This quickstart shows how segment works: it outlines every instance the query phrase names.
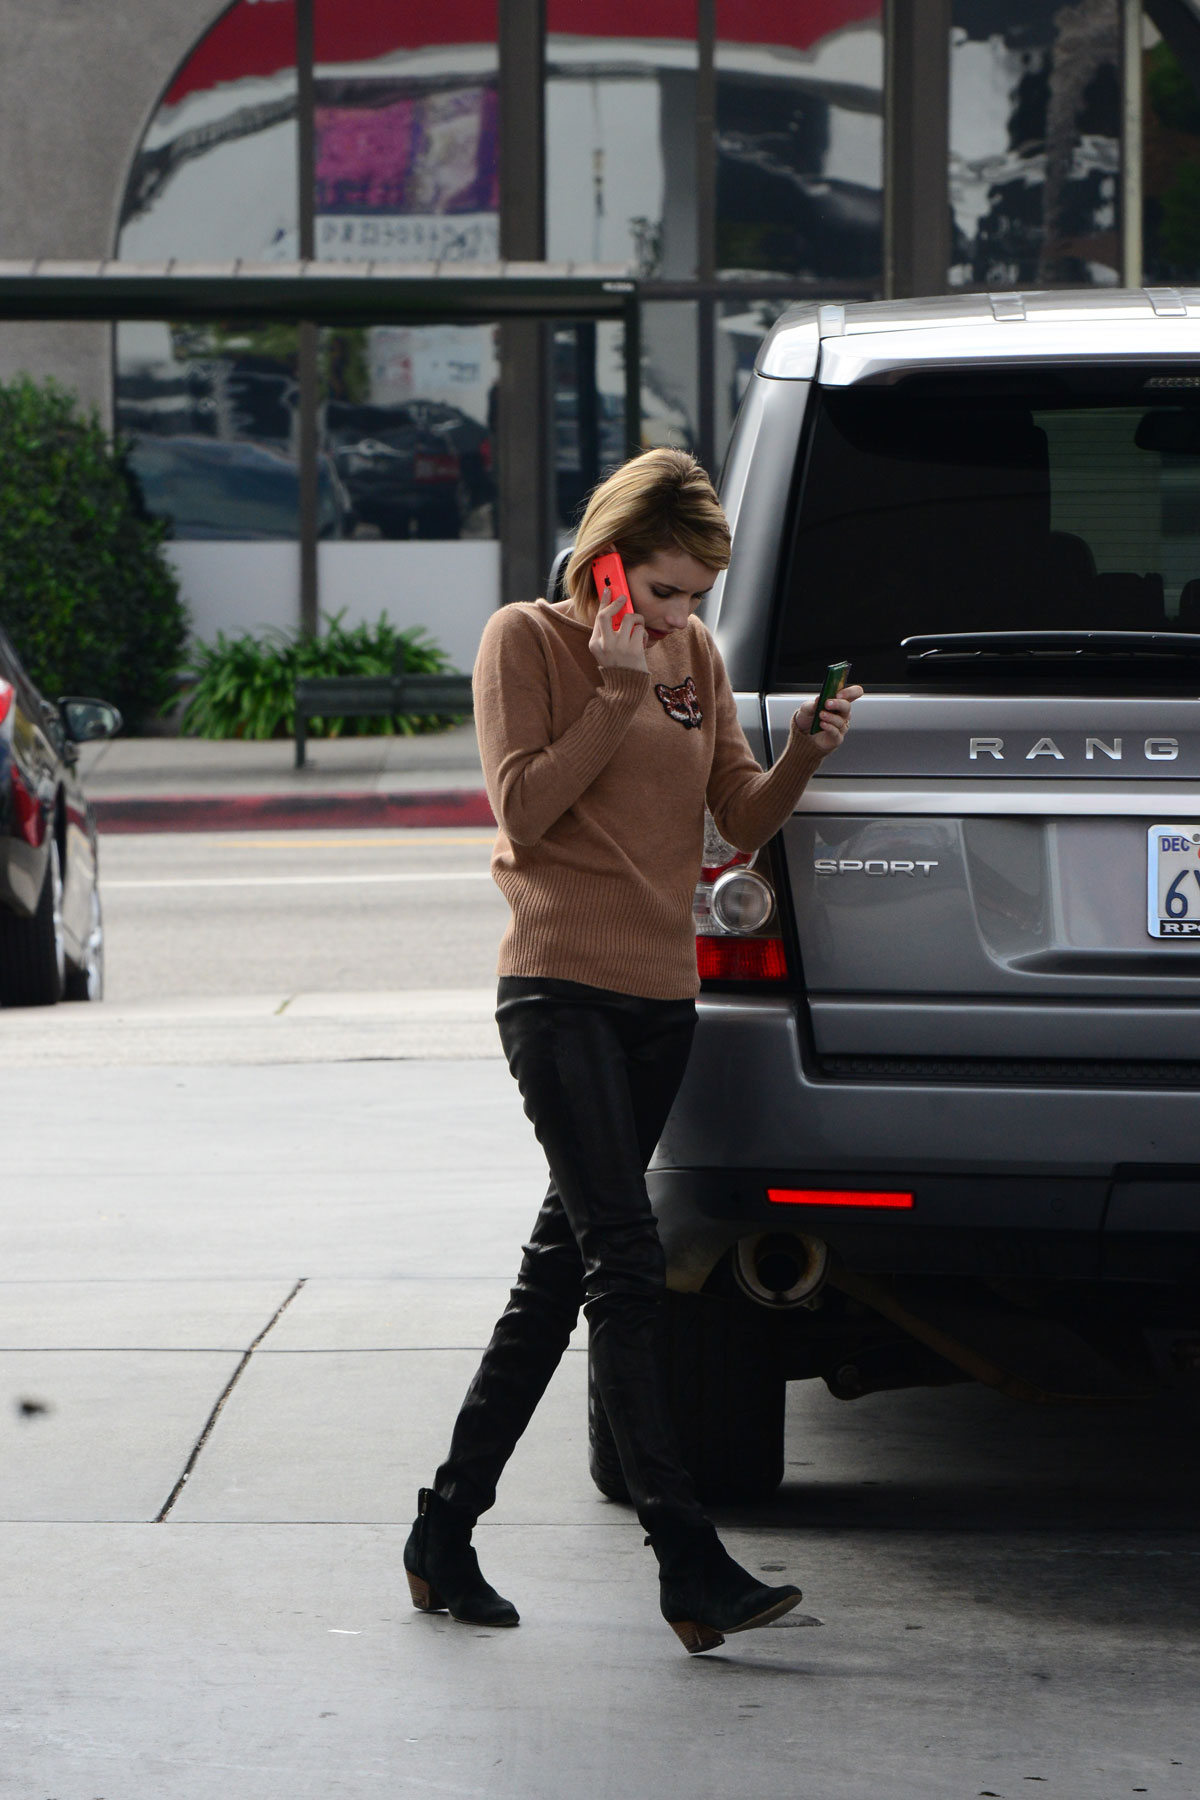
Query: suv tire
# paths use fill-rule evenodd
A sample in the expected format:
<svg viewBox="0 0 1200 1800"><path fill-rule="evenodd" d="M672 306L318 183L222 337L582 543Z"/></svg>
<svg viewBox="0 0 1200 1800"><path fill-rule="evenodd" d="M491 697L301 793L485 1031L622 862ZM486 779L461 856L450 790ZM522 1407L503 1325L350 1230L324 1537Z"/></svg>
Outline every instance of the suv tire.
<svg viewBox="0 0 1200 1800"><path fill-rule="evenodd" d="M680 1453L703 1503L744 1502L764 1498L778 1488L784 1470L784 1404L787 1384L774 1358L767 1314L739 1298L667 1292L661 1308L658 1350L668 1406ZM627 1503L629 1498L611 1429L593 1371L589 1365L589 1464L593 1482L607 1498Z"/></svg>

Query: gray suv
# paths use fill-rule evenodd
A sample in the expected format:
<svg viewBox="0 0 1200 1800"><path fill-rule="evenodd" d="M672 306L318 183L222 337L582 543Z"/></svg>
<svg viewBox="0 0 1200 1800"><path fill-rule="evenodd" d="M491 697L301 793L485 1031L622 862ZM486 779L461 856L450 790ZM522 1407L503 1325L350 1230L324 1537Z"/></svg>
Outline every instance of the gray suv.
<svg viewBox="0 0 1200 1800"><path fill-rule="evenodd" d="M733 560L707 608L752 746L768 762L830 663L846 657L866 689L845 747L821 769L781 836L749 866L713 837L695 911L703 990L692 1064L648 1178L670 1267L661 1349L682 1449L709 1500L768 1493L782 1477L785 1381L816 1376L847 1401L874 1390L975 1379L1026 1399L1128 1397L1200 1372L1200 289L1003 295L792 308L765 341L735 429L722 487L734 535ZM607 1421L592 1395L592 1470L603 1492L623 1492Z"/></svg>

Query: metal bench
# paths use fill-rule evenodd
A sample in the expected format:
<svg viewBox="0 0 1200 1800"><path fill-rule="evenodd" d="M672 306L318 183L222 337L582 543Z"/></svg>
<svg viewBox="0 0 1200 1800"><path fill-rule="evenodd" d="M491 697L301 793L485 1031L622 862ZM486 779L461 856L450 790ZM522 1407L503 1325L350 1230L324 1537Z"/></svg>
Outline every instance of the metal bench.
<svg viewBox="0 0 1200 1800"><path fill-rule="evenodd" d="M308 723L312 718L393 716L397 714L454 716L473 714L471 677L460 673L420 674L406 672L404 646L400 645L392 674L297 679L295 686L295 768L305 767Z"/></svg>

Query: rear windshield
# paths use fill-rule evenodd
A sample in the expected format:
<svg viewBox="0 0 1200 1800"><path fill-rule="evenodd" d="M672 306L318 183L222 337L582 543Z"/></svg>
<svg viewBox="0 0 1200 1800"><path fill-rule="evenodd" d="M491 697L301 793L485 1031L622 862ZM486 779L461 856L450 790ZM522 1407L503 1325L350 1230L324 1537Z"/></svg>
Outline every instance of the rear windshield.
<svg viewBox="0 0 1200 1800"><path fill-rule="evenodd" d="M1148 634L1200 634L1200 373L1128 367L1038 375L918 376L891 386L814 390L775 661L777 682L813 684L830 661L850 658L854 677L872 685L1103 691L1200 691L1200 660ZM984 646L946 643L948 634L1008 634ZM1103 635L1118 631L1143 634L1137 644ZM1029 633L1059 633L1052 645Z"/></svg>

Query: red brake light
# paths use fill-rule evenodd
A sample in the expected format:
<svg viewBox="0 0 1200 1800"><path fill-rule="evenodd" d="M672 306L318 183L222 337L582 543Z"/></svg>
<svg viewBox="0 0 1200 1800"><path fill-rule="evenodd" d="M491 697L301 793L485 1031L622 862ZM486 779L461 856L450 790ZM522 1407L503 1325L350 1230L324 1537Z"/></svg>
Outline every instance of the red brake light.
<svg viewBox="0 0 1200 1800"><path fill-rule="evenodd" d="M698 972L701 980L749 981L786 979L788 972L783 942L778 938L741 938L734 936L700 936L696 938Z"/></svg>
<svg viewBox="0 0 1200 1800"><path fill-rule="evenodd" d="M415 481L454 481L458 479L460 471L459 459L456 455L437 453L420 453L414 459L413 472Z"/></svg>
<svg viewBox="0 0 1200 1800"><path fill-rule="evenodd" d="M9 683L0 677L0 724L4 721L10 710L14 695L14 687Z"/></svg>
<svg viewBox="0 0 1200 1800"><path fill-rule="evenodd" d="M859 1190L778 1189L767 1189L768 1200L773 1204L856 1207L879 1209L912 1210L915 1196L910 1192L899 1192Z"/></svg>

